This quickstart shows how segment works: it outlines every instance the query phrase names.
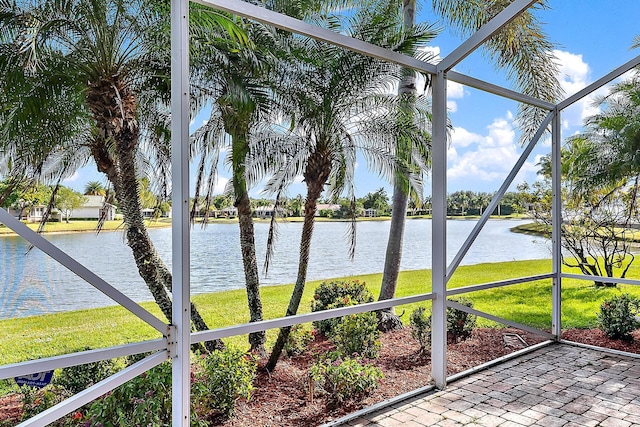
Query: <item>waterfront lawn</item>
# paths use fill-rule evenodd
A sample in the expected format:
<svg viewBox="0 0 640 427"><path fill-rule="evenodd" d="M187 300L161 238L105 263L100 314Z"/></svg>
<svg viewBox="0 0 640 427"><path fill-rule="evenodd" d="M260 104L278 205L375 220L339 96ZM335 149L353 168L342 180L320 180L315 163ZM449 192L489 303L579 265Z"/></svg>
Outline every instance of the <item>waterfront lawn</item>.
<svg viewBox="0 0 640 427"><path fill-rule="evenodd" d="M95 348L105 347L161 337L158 333L120 307L103 308L0 321L0 365L78 351L86 347ZM535 282L470 293L465 296L473 301L475 308L513 321L548 330L551 326L551 280L542 280ZM590 328L596 326L596 317L601 300L627 291L640 297L640 288L622 285L615 288L594 288L591 281L565 280L563 284L563 328ZM518 277L524 277L550 272L551 260L534 260L461 266L451 279L448 286L454 288ZM243 289L195 296L193 300L200 310L210 328L218 328L247 322L246 295ZM293 285L262 287L264 317L269 320L284 315ZM427 270L401 272L399 279L397 296L405 296L431 292L431 273ZM358 280L365 281L374 296L378 295L382 274L359 275ZM308 313L313 291L321 281L307 283L300 310ZM418 304L396 307L404 322L408 323L409 314ZM225 341L234 345L246 346L246 337L234 337ZM628 278L640 278L640 265L629 270ZM154 303L144 303L144 307L160 317L160 313ZM268 333L268 347L274 343L277 331L272 329ZM499 326L491 321L479 319L479 326ZM428 301L422 304L429 307Z"/></svg>
<svg viewBox="0 0 640 427"><path fill-rule="evenodd" d="M44 229L44 233L63 233L86 232L95 232L97 228L97 220L81 220L72 218L69 223L63 222L46 222ZM145 222L148 228L167 227L171 226L171 218L161 218L156 220L146 220ZM124 225L121 220L114 220L112 221L105 221L101 231L110 231L123 230ZM0 222L0 235L11 235L16 234L9 228ZM35 231L39 228L39 223L26 223L28 227Z"/></svg>

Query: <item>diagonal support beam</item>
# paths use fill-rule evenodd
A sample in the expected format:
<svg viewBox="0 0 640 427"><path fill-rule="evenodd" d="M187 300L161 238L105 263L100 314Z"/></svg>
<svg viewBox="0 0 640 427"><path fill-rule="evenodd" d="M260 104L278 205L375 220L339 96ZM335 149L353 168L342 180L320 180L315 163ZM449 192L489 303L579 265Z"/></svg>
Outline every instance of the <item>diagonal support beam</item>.
<svg viewBox="0 0 640 427"><path fill-rule="evenodd" d="M88 388L85 390L18 425L17 427L39 427L48 425L77 409L78 409L119 386L163 362L167 357L166 351L161 351L150 356L126 368Z"/></svg>
<svg viewBox="0 0 640 427"><path fill-rule="evenodd" d="M492 213L510 186L541 137L546 130L554 116L554 113L549 113L543 121L532 139L517 161L502 185L493 197L483 214L465 241L448 268L446 277L448 281L457 268L484 226Z"/></svg>
<svg viewBox="0 0 640 427"><path fill-rule="evenodd" d="M288 31L306 36L338 46L372 57L390 62L430 74L434 74L437 67L433 64L356 39L305 22L240 0L194 0L199 3L240 16L258 21Z"/></svg>
<svg viewBox="0 0 640 427"><path fill-rule="evenodd" d="M6 225L19 235L62 265L132 313L164 335L167 329L167 325L96 274L40 235L15 218L5 210L0 207L0 222Z"/></svg>
<svg viewBox="0 0 640 427"><path fill-rule="evenodd" d="M437 66L438 70L446 71L450 70L479 47L488 39L507 25L538 0L516 0L499 13L469 38L443 59Z"/></svg>
<svg viewBox="0 0 640 427"><path fill-rule="evenodd" d="M618 77L637 66L640 65L640 55L639 55L599 79L558 104L557 106L560 111L587 96Z"/></svg>

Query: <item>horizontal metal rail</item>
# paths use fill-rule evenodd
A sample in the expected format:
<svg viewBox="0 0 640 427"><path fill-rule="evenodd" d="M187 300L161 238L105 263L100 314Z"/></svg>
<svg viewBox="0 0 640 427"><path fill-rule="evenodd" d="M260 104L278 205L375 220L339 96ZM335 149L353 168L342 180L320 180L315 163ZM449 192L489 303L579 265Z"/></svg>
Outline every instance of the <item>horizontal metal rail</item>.
<svg viewBox="0 0 640 427"><path fill-rule="evenodd" d="M79 393L48 409L18 425L18 427L38 427L45 426L76 410L108 392L123 384L141 374L158 365L167 359L167 351L162 351L149 356L143 360L139 361Z"/></svg>
<svg viewBox="0 0 640 427"><path fill-rule="evenodd" d="M553 273L547 273L538 275L505 280L485 283L483 284L474 285L451 289L447 291L447 296L452 296L467 293L502 287L512 285L525 283L548 279L553 278Z"/></svg>
<svg viewBox="0 0 640 427"><path fill-rule="evenodd" d="M62 368L90 363L105 360L132 355L163 350L167 349L167 340L164 338L111 347L67 354L63 355L0 366L0 379L12 378Z"/></svg>
<svg viewBox="0 0 640 427"><path fill-rule="evenodd" d="M0 207L0 222L3 223L19 235L76 275L83 279L89 284L94 287L164 335L167 330L167 325L127 296L56 246L15 218L5 210Z"/></svg>
<svg viewBox="0 0 640 427"><path fill-rule="evenodd" d="M614 284L620 284L633 285L635 286L640 285L640 280L620 278L588 275L574 274L566 273L562 273L560 277L565 278L583 280L587 280L600 282Z"/></svg>
<svg viewBox="0 0 640 427"><path fill-rule="evenodd" d="M500 86L463 74L454 71L450 71L445 74L447 79L479 90L505 98L524 103L550 111L555 110L555 105L551 103L538 99L504 87Z"/></svg>
<svg viewBox="0 0 640 427"><path fill-rule="evenodd" d="M196 332L191 334L191 344L252 333L278 328L287 327L299 324L324 320L347 315L380 310L400 305L415 303L434 299L435 295L431 293L412 296L397 298L369 303L320 311L316 312L285 317L223 328L207 331Z"/></svg>
<svg viewBox="0 0 640 427"><path fill-rule="evenodd" d="M500 323L516 328L536 334L544 337L548 339L553 339L557 338L552 334L517 322L515 322L474 309L461 304L454 301L447 300L447 306L450 307L491 320L495 322Z"/></svg>

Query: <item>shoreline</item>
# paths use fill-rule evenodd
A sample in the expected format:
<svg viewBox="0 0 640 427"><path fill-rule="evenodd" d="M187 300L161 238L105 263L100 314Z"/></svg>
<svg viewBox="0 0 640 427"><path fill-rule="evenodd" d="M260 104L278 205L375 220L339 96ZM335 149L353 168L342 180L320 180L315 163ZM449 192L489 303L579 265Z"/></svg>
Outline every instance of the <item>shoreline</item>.
<svg viewBox="0 0 640 427"><path fill-rule="evenodd" d="M109 232L124 231L124 222L120 221L108 221L105 227L98 231L96 228L98 221L84 220L77 220L67 224L63 222L48 223L40 234L67 234ZM171 222L164 219L145 222L148 229L161 228L167 228L171 227ZM356 219L356 222L382 222L391 220L390 216L382 217L361 217ZM3 224L0 224L0 238L5 237L19 237L19 235ZM220 224L238 224L238 218L228 219L216 219L208 221L207 225ZM493 216L488 219L492 220L523 220L528 218L518 215L507 215L505 216ZM475 215L473 216L448 216L446 220L465 221L479 220L480 216ZM319 217L315 222L350 222L351 220L342 218L338 219ZM304 217L290 217L280 219L280 221L285 222L299 223L304 221ZM86 225L83 227L62 229L46 230L47 226L65 227L79 224ZM406 220L428 219L432 219L431 215L419 215L415 216L407 216ZM25 223L32 231L36 231L40 223ZM269 223L271 219L254 218L254 223ZM202 226L202 221L196 221L194 225ZM511 229L512 232L520 232Z"/></svg>

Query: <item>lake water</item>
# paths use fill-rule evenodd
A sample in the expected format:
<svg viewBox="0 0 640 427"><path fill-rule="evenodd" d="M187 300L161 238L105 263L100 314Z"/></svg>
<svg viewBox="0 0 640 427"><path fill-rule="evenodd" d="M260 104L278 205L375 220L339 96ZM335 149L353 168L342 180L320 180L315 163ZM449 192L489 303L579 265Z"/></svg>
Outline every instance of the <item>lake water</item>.
<svg viewBox="0 0 640 427"><path fill-rule="evenodd" d="M0 237L0 319L111 305L112 301L37 249L27 252L28 245L21 237ZM315 225L308 276L309 280L382 272L390 221L373 221L357 223L357 242L355 259L349 259L349 245L347 239L348 223L320 222ZM106 232L98 235L92 233L45 235L45 237L135 301L153 300L139 276L129 248L124 241L123 232ZM191 242L192 259L191 276L192 294L244 288L244 280L240 253L238 224L213 224L204 229L198 226L192 229ZM490 220L461 264L551 258L548 244L540 238L509 232L510 228L522 222L517 220ZM282 223L279 227L279 237L274 258L267 275L261 274L261 285L293 283L296 277L301 223ZM401 270L431 269L431 221L426 219L407 220ZM476 221L454 220L448 222L448 261L452 260ZM167 264L171 265L171 228L149 230L158 251ZM255 223L255 229L259 263L264 262L268 223Z"/></svg>

